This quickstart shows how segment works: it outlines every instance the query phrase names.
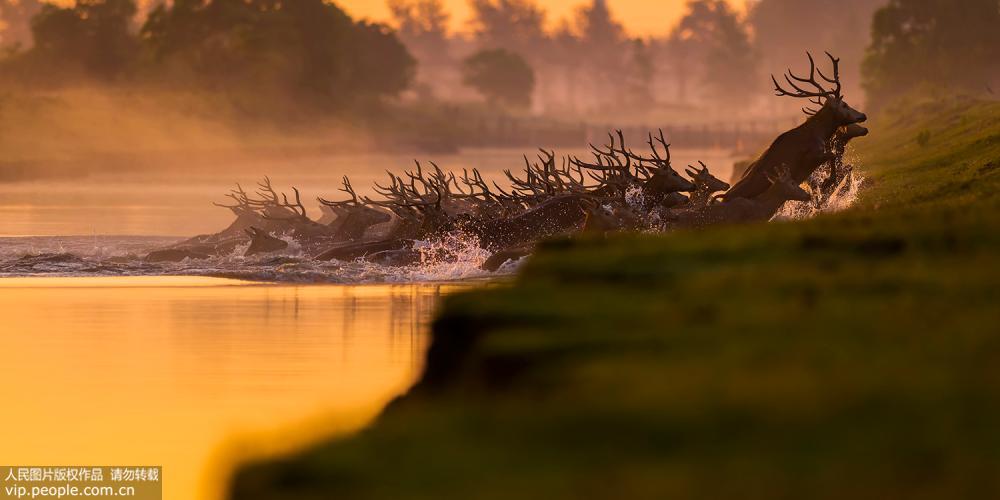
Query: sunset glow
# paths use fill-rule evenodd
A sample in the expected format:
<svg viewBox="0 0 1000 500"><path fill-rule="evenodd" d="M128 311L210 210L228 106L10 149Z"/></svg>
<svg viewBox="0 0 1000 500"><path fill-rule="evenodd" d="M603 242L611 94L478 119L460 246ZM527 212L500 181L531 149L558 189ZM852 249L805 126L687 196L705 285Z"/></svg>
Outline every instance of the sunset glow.
<svg viewBox="0 0 1000 500"><path fill-rule="evenodd" d="M668 32L673 25L682 14L686 0L660 0L651 2L647 0L609 0L608 3L615 16L626 28L631 36L645 36L662 35ZM389 12L385 0L342 0L338 2L353 16L380 21L389 20ZM547 20L550 26L554 26L564 19L571 19L578 8L589 3L582 0L567 1L551 0L542 0L537 3L547 10L548 14ZM446 7L452 14L452 29L456 31L467 31L470 13L468 0L443 0ZM732 0L733 3L741 8L745 7L746 0Z"/></svg>

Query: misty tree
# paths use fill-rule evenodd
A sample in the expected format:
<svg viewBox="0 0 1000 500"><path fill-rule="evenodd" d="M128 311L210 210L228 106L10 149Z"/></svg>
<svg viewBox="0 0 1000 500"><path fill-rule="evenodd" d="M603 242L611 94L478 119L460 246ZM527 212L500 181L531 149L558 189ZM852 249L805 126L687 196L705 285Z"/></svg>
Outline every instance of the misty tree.
<svg viewBox="0 0 1000 500"><path fill-rule="evenodd" d="M476 42L480 48L489 49L501 48L531 57L539 54L539 50L543 50L548 38L544 29L545 13L533 0L470 0L472 15L470 23Z"/></svg>
<svg viewBox="0 0 1000 500"><path fill-rule="evenodd" d="M627 72L628 94L633 104L640 105L647 105L655 100L651 90L654 77L654 66L651 51L651 44L641 39L634 39L631 44L630 50L629 71Z"/></svg>
<svg viewBox="0 0 1000 500"><path fill-rule="evenodd" d="M33 42L31 31L31 19L41 11L42 5L41 0L0 0L0 46L13 50L23 49L31 46Z"/></svg>
<svg viewBox="0 0 1000 500"><path fill-rule="evenodd" d="M606 0L594 0L588 5L579 7L576 12L576 29L583 45L587 49L600 50L609 53L614 53L615 49L619 49L626 38L624 27L613 18Z"/></svg>
<svg viewBox="0 0 1000 500"><path fill-rule="evenodd" d="M540 90L543 95L544 100L542 104L548 107L563 108L575 113L579 104L580 91L582 76L587 70L583 66L584 58L581 52L578 38L569 20L563 19L549 37L549 41L543 54L545 60L542 66L544 73L540 75Z"/></svg>
<svg viewBox="0 0 1000 500"><path fill-rule="evenodd" d="M355 22L335 4L321 0L301 0L277 3L271 0L176 0L170 5L161 5L151 13L141 31L143 39L157 65L170 68L173 75L185 71L192 78L210 85L250 89L256 92L271 91L292 93L296 98L343 106L368 98L397 94L410 84L415 70L415 61L391 29L383 25Z"/></svg>
<svg viewBox="0 0 1000 500"><path fill-rule="evenodd" d="M336 92L348 90L358 95L395 96L407 88L412 82L416 69L416 62L392 29L383 24L361 21L356 24L351 37L354 49L345 69L351 72L347 81L347 88L327 87L323 91ZM327 82L336 81L330 77Z"/></svg>
<svg viewBox="0 0 1000 500"><path fill-rule="evenodd" d="M788 68L800 65L807 50L819 55L828 50L842 59L841 68L853 73L859 69L864 52L870 40L870 30L872 15L877 8L885 4L887 0L840 0L834 3L827 0L756 0L749 8L749 21L753 29L755 47L762 57L767 73L780 74ZM856 94L860 89L860 78L846 78L845 93Z"/></svg>
<svg viewBox="0 0 1000 500"><path fill-rule="evenodd" d="M725 0L692 0L687 5L687 11L670 35L670 42L674 50L682 54L689 67L677 69L682 72L692 71L691 67L696 61L701 63L699 82L705 96L719 103L729 105L746 104L757 93L755 87L746 83L758 81L758 60L751 44L748 25Z"/></svg>
<svg viewBox="0 0 1000 500"><path fill-rule="evenodd" d="M449 43L448 39L447 26L450 17L443 5L441 0L389 0L388 5L399 37L414 54L421 63L439 64L448 61Z"/></svg>
<svg viewBox="0 0 1000 500"><path fill-rule="evenodd" d="M628 54L628 43L623 26L613 18L606 0L593 0L590 4L579 7L576 12L574 28L578 41L578 55L580 62L589 76L590 92L593 97L604 96L603 102L610 100L615 104L621 105L627 96L619 90L623 76L630 73ZM607 101L599 104L609 104Z"/></svg>
<svg viewBox="0 0 1000 500"><path fill-rule="evenodd" d="M516 53L503 49L486 49L473 54L464 60L462 66L463 83L477 91L492 104L512 108L529 108L535 84L534 72L526 60Z"/></svg>
<svg viewBox="0 0 1000 500"><path fill-rule="evenodd" d="M864 85L870 101L879 102L903 93L921 84L943 85L978 92L988 89L991 80L1000 77L1000 4L995 0L965 0L959 5L947 0L891 0L888 5L878 10L873 19L871 44L867 51L863 64Z"/></svg>
<svg viewBox="0 0 1000 500"><path fill-rule="evenodd" d="M51 71L65 72L77 70L88 76L106 79L115 78L130 70L138 55L139 46L136 37L130 32L130 24L137 11L134 0L78 0L72 7L61 7L47 3L32 20L33 48L24 56L30 63Z"/></svg>
<svg viewBox="0 0 1000 500"><path fill-rule="evenodd" d="M441 0L388 0L387 4L390 10L397 35L418 61L416 90L425 97L432 97L435 91L442 92L450 80L441 75L453 74L456 65L451 56L450 49L451 41L448 35L447 25L450 17Z"/></svg>

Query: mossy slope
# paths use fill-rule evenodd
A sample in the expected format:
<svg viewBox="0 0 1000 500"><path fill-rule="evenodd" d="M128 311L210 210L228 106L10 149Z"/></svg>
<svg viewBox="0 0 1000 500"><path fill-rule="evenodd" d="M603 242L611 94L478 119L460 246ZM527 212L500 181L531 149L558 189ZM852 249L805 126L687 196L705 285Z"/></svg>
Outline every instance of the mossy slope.
<svg viewBox="0 0 1000 500"><path fill-rule="evenodd" d="M553 242L529 262L513 286L461 294L448 298L438 319L425 377L410 394L392 406L372 428L352 438L327 443L288 459L244 467L234 481L234 499L643 498L853 498L999 498L1000 494L1000 217L1000 103L956 100L915 105L880 118L872 127L872 136L858 141L856 162L871 182L855 209L806 221L720 228L699 232Z"/></svg>

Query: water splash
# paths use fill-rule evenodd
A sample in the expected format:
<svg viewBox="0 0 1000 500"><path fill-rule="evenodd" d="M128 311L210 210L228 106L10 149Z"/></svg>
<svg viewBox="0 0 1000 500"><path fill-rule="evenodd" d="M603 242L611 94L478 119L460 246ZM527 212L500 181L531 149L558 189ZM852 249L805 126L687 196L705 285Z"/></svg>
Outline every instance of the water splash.
<svg viewBox="0 0 1000 500"><path fill-rule="evenodd" d="M830 193L829 197L824 197L819 191L811 190L812 200L805 202L790 201L785 203L771 220L797 220L806 219L824 213L831 213L844 210L852 206L857 200L861 186L865 179L847 163L848 173ZM829 165L823 165L814 175L814 179L824 180L831 174Z"/></svg>
<svg viewBox="0 0 1000 500"><path fill-rule="evenodd" d="M0 277L33 276L59 276L63 277L88 276L190 275L220 277L258 281L316 283L435 282L474 279L512 273L514 268L507 266L494 274L479 268L490 255L463 234L454 232L434 241L416 241L415 249L419 258L413 264L400 266L385 265L359 260L345 262L335 261L318 261L305 254L298 243L288 238L289 247L279 252L252 256L243 256L248 244L237 247L230 253L207 259L186 259L180 262L147 262L139 256L176 242L176 238L120 236L101 236L96 244L93 236L61 237L0 238Z"/></svg>
<svg viewBox="0 0 1000 500"><path fill-rule="evenodd" d="M491 253L479 247L476 239L460 232L453 232L431 241L417 241L414 246L415 252L401 252L401 257L408 262L376 263L361 259L344 262L315 260L290 236L282 236L289 246L278 252L244 257L249 242L237 246L230 253L207 259L186 259L180 262L146 262L141 256L177 242L177 238L132 236L77 236L0 238L0 276L103 276L182 275L223 277L259 281L318 283L361 283L436 282L485 278L515 273L525 259L507 262L494 274L480 268ZM803 219L827 212L835 212L850 207L857 198L862 179L852 171L840 183L825 200L817 193L811 202L786 204L773 219ZM667 211L653 210L647 213L645 233L660 233L671 229ZM640 212L645 202L641 188L635 187L626 192L627 205Z"/></svg>

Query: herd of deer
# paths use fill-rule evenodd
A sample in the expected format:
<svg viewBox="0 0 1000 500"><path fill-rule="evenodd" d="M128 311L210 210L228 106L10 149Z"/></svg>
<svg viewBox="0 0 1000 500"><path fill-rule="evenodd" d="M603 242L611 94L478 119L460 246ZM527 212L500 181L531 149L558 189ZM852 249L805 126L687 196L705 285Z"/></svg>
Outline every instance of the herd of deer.
<svg viewBox="0 0 1000 500"><path fill-rule="evenodd" d="M564 157L559 162L554 152L540 149L536 160L526 159L522 172L504 171L509 187L486 181L478 169L447 173L432 162L427 169L417 161L416 167L399 175L389 172L387 182L373 186L382 199L359 196L346 175L341 189L349 198L338 202L319 198L323 214L317 221L309 217L296 187L290 195L276 191L266 177L251 194L239 186L227 195L233 203L220 205L236 214L236 221L219 233L200 236L148 254L147 261L176 261L226 255L246 246L245 256L285 250L292 240L316 260L364 260L389 265L410 265L426 257L414 244L460 232L493 255L482 266L491 272L510 260L529 254L534 244L544 238L581 232L604 233L621 230L664 230L720 224L770 220L787 201L814 201L827 197L847 173L840 161L848 140L868 133L860 124L867 116L849 107L841 95L839 60L828 54L833 66L831 77L818 68L809 54L810 74L803 78L790 71L783 77L791 90L787 90L772 76L777 95L808 99L819 108L802 108L810 117L801 125L781 135L746 170L733 187L713 176L704 164L686 169L687 179L671 168L670 147L663 134L649 134L644 153L629 148L622 133L609 134L609 144L591 147L592 158ZM819 179L817 170L825 164L825 178ZM809 179L810 192L801 186Z"/></svg>

